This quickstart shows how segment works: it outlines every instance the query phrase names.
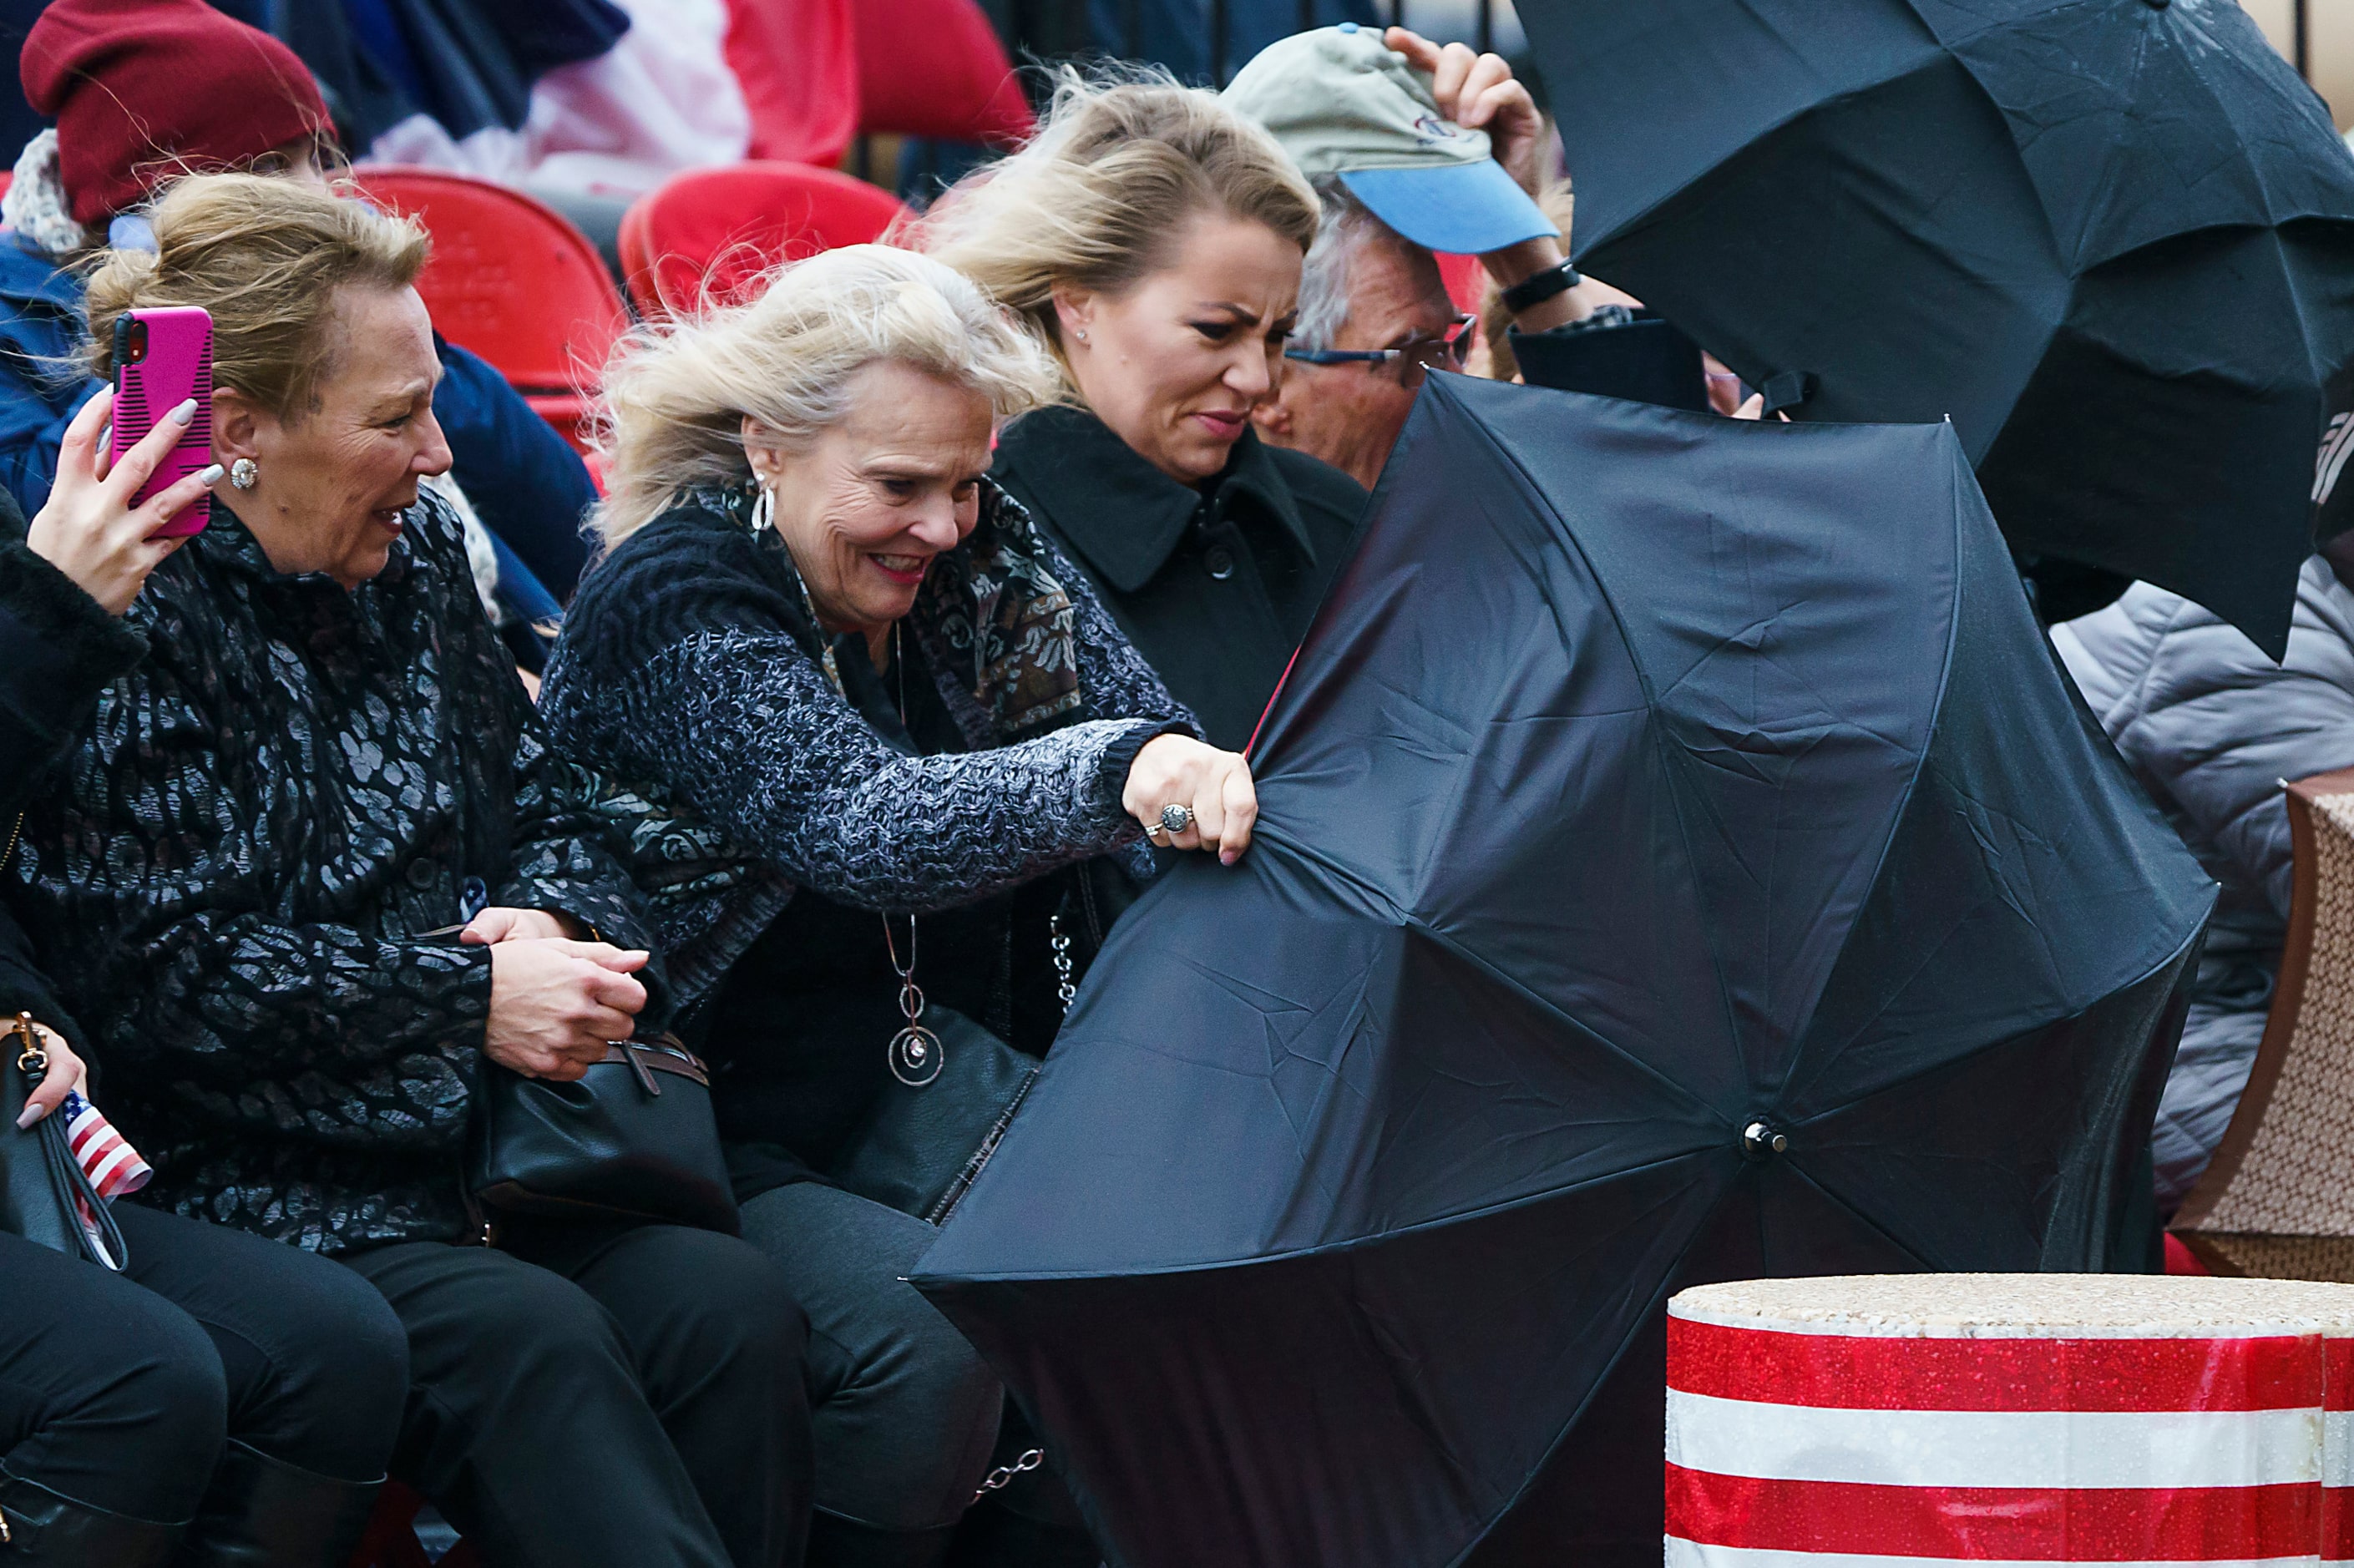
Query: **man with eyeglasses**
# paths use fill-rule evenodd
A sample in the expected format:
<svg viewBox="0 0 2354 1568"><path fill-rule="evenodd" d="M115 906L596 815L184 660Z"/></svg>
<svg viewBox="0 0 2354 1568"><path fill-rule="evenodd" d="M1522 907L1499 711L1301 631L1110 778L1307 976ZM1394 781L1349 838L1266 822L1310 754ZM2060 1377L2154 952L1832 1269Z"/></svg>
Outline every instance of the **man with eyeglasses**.
<svg viewBox="0 0 2354 1568"><path fill-rule="evenodd" d="M1370 488L1377 479L1428 370L1464 370L1476 320L1450 301L1433 252L1478 255L1511 311L1516 342L1624 327L1635 320L1622 304L1602 305L1566 259L1561 232L1529 194L1536 184L1544 125L1527 90L1500 57L1436 45L1402 27L1380 33L1346 24L1293 35L1262 50L1224 92L1225 101L1267 127L1314 184L1324 204L1323 226L1304 266L1298 319L1280 389L1254 413L1262 439L1320 457ZM1645 396L1615 369L1597 382L1532 374L1530 379L1624 396ZM1681 336L1696 408L1702 396L1697 355Z"/></svg>
<svg viewBox="0 0 2354 1568"><path fill-rule="evenodd" d="M1262 439L1299 450L1342 470L1369 489L1374 484L1428 370L1463 371L1478 318L1456 310L1429 250L1400 236L1353 197L1334 175L1316 179L1324 211L1322 227L1303 269L1299 313L1277 394L1253 412Z"/></svg>

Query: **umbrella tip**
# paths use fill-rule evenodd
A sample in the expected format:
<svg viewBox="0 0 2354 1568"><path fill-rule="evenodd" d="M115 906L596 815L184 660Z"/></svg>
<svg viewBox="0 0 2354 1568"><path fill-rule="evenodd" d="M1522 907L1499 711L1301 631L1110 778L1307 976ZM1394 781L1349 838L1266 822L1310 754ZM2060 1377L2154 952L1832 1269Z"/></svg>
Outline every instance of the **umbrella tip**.
<svg viewBox="0 0 2354 1568"><path fill-rule="evenodd" d="M1744 1157L1755 1161L1761 1161L1787 1151L1788 1145L1787 1136L1761 1118L1748 1123L1742 1130L1742 1145Z"/></svg>

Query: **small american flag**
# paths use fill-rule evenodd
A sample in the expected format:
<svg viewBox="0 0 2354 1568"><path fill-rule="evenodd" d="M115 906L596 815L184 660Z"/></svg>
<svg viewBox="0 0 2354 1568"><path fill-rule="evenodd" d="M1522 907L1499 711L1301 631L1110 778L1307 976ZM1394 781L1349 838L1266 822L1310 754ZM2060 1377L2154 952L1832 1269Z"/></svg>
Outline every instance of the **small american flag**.
<svg viewBox="0 0 2354 1568"><path fill-rule="evenodd" d="M96 1108L76 1093L69 1093L60 1108L70 1150L100 1197L108 1200L140 1191L152 1180L153 1171L147 1163Z"/></svg>

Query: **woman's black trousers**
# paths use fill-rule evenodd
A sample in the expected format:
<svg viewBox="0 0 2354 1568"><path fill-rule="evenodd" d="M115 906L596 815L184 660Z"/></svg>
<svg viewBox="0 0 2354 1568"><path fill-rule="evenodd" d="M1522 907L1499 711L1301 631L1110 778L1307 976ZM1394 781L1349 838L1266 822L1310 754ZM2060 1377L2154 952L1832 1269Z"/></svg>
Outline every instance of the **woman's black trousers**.
<svg viewBox="0 0 2354 1568"><path fill-rule="evenodd" d="M400 1421L407 1362L399 1324L379 1298L345 1270L286 1245L122 1202L113 1206L132 1255L127 1277L0 1233L0 1470L96 1510L176 1525L198 1513L228 1439L288 1466L345 1483L373 1483L383 1476Z"/></svg>
<svg viewBox="0 0 2354 1568"><path fill-rule="evenodd" d="M730 1237L673 1225L621 1230L554 1227L503 1238L511 1252L432 1243L394 1244L342 1259L380 1291L408 1330L411 1373L408 1415L392 1473L421 1489L495 1568L771 1568L799 1563L808 1525L812 1463L803 1366L806 1321L778 1268L751 1246Z"/></svg>

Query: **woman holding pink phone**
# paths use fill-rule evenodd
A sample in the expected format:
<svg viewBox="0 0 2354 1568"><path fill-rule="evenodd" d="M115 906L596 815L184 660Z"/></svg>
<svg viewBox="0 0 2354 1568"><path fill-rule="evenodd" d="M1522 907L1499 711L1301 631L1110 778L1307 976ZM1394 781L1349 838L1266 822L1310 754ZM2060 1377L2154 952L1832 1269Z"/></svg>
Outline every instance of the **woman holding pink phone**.
<svg viewBox="0 0 2354 1568"><path fill-rule="evenodd" d="M116 394L108 387L86 404L69 427L60 452L59 471L48 501L29 525L27 543L34 551L54 563L111 614L119 617L136 597L150 572L191 535L171 527L183 512L209 493L226 471L215 462L143 499L139 492L176 449L200 410L193 397L170 409L117 461L112 461L101 438L111 419Z"/></svg>
<svg viewBox="0 0 2354 1568"><path fill-rule="evenodd" d="M332 1264L221 1227L126 1202L111 1205L129 1253L120 1274L0 1229L0 1557L12 1564L341 1565L364 1523L399 1422L407 1365L400 1327L376 1294ZM186 404L160 411L153 429L111 461L102 443L113 395L102 391L69 426L56 488L29 526L0 493L0 842L5 842L51 764L108 684L130 675L147 652L146 641L120 621L155 567L186 541L158 533L222 477L217 464L138 498L196 412ZM75 1044L87 1037L32 960L25 934L0 906L0 1025L27 1015L50 1065L27 1106L27 1126L59 1113L69 1093L89 1088Z"/></svg>
<svg viewBox="0 0 2354 1568"><path fill-rule="evenodd" d="M499 1568L773 1568L801 1560L812 1470L803 1311L776 1265L739 1237L682 1224L500 1220L490 1247L466 1187L466 1145L486 1065L569 1083L636 1028L663 1028L671 999L650 908L629 877L630 834L602 807L614 792L555 752L475 590L461 518L427 485L454 461L433 407L443 372L417 281L430 243L417 225L285 180L225 173L180 179L146 213L154 249L111 250L86 278L92 374L111 379L116 322L201 305L212 319L212 452L228 467L206 526L162 563L126 616L148 651L84 711L55 789L32 806L4 885L57 990L107 1059L107 1110L155 1168L139 1203L237 1228L298 1264L323 1255L399 1319L413 1390L393 1467ZM133 571L160 550L161 511L101 521ZM140 481L84 468L119 503Z"/></svg>

